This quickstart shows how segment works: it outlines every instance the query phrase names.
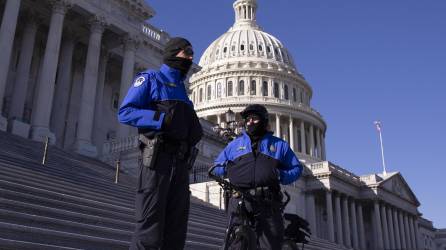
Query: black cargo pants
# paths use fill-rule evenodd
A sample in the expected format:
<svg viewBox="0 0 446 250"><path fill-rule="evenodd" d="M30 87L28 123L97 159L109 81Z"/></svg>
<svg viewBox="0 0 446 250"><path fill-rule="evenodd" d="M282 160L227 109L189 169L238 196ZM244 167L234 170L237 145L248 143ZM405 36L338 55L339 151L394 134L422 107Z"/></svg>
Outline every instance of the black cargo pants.
<svg viewBox="0 0 446 250"><path fill-rule="evenodd" d="M190 202L189 179L188 167L183 159L177 159L175 152L169 153L162 149L158 155L153 170L141 165L137 188L135 203L136 226L130 248L132 250L150 250L154 249L171 250L182 250L185 244Z"/></svg>
<svg viewBox="0 0 446 250"><path fill-rule="evenodd" d="M262 250L274 250L281 249L284 235L284 226L280 200L279 198L271 200L270 199L253 203L246 201L245 202L247 210L253 216L255 233L257 238L257 249ZM228 217L232 216L232 222L229 221L230 227L242 224L241 219L237 213L237 205L240 200L241 199L232 197L229 199L228 210ZM241 242L234 242L228 248L232 250L241 250Z"/></svg>

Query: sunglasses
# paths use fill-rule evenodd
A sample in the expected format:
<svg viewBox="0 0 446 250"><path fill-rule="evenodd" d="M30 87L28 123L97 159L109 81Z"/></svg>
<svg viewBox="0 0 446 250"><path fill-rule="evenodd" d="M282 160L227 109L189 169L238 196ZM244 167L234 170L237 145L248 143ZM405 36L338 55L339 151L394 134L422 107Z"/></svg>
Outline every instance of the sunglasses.
<svg viewBox="0 0 446 250"><path fill-rule="evenodd" d="M187 56L193 56L194 54L193 49L190 47L188 47L184 49L184 54Z"/></svg>

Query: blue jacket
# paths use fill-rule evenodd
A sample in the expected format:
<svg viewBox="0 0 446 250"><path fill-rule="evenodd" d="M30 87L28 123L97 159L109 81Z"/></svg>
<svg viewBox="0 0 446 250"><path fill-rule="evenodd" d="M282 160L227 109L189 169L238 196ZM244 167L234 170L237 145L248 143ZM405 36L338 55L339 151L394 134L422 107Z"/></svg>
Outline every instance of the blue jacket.
<svg viewBox="0 0 446 250"><path fill-rule="evenodd" d="M231 183L243 188L252 188L262 186L272 186L280 184L289 184L297 180L302 173L303 168L298 159L287 142L274 136L269 132L258 142L258 151L257 156L253 154L250 137L244 131L241 136L232 141L220 154L215 161L216 166L214 173L220 176L227 175Z"/></svg>
<svg viewBox="0 0 446 250"><path fill-rule="evenodd" d="M137 74L131 86L118 111L118 118L120 122L138 128L140 133L161 133L174 140L188 140L191 145L195 145L201 138L202 134L202 129L197 116L193 108L193 104L188 97L184 83L184 78L179 70L175 69L163 64L159 71L149 70ZM170 127L163 127L163 122L167 114L171 115L172 119Z"/></svg>

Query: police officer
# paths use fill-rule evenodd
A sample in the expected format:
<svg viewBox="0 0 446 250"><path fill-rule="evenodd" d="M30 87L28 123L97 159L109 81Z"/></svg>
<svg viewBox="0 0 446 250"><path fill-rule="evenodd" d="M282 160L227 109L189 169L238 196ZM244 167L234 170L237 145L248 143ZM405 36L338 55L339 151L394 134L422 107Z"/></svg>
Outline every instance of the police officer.
<svg viewBox="0 0 446 250"><path fill-rule="evenodd" d="M281 245L283 240L284 230L281 206L282 197L280 189L280 184L286 185L296 181L300 176L303 169L298 159L287 142L274 136L267 130L268 126L268 113L265 107L261 105L256 104L247 106L240 114L245 122L245 130L242 135L231 142L220 154L215 161L214 174L227 177L232 184L258 197L255 203L247 201L247 210L256 216L254 216L258 247L261 249L281 249ZM240 220L236 212L237 204L239 199L234 195L229 199L228 214L234 216L230 226L239 224ZM238 249L237 246L230 246L230 249Z"/></svg>
<svg viewBox="0 0 446 250"><path fill-rule="evenodd" d="M183 38L173 38L166 44L163 56L163 64L159 70L148 70L137 74L119 110L118 117L120 122L137 128L140 136L142 157L138 179L135 205L136 227L131 244L130 249L167 249L172 250L183 249L185 244L190 201L189 180L189 169L193 163L189 160L196 154L194 147L202 137L203 132L197 116L185 89L184 80L192 64L193 52L190 42Z"/></svg>

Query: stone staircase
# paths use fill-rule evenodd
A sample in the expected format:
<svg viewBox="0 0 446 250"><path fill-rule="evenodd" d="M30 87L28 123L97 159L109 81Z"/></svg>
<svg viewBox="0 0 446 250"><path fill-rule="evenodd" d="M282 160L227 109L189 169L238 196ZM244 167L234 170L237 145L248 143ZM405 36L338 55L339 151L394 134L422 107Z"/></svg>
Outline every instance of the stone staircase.
<svg viewBox="0 0 446 250"><path fill-rule="evenodd" d="M42 167L41 162L43 150L43 144L2 132L0 132L0 249L46 249L128 249L129 243L134 226L134 179L121 172L119 184L114 184L114 169L100 161L72 153L50 146L46 165ZM186 249L218 249L222 245L226 224L225 214L218 209L204 205L192 197L187 238Z"/></svg>

